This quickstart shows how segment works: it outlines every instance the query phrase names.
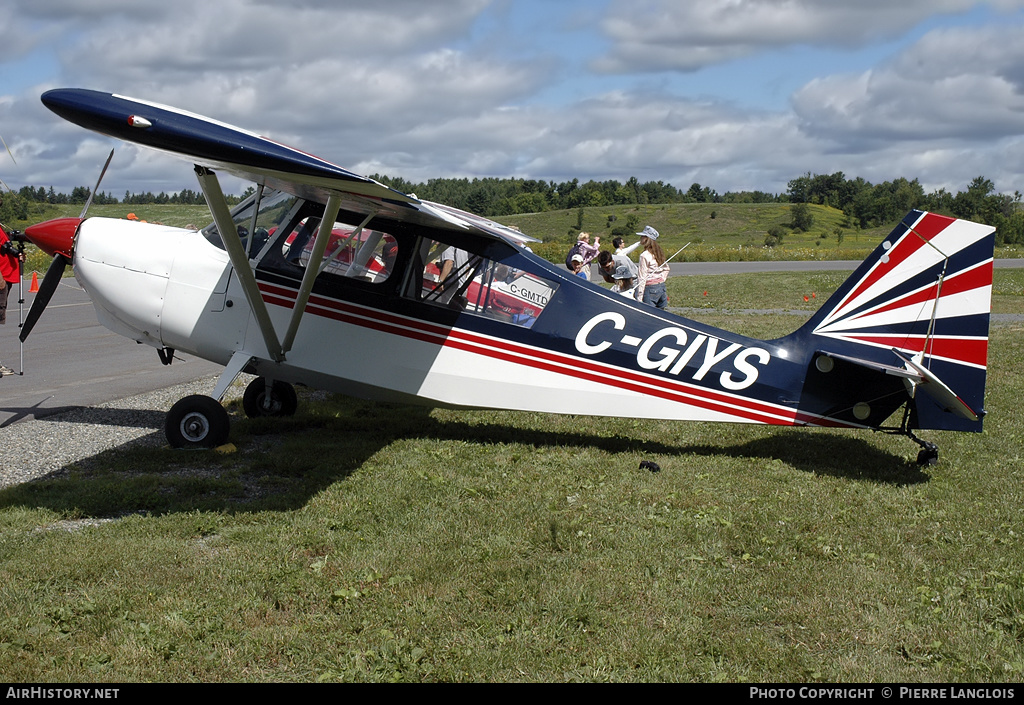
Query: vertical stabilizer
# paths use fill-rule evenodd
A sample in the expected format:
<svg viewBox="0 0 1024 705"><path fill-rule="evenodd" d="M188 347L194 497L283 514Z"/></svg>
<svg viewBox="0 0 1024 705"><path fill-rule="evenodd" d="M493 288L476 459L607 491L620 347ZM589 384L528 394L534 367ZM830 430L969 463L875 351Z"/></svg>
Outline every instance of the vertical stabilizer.
<svg viewBox="0 0 1024 705"><path fill-rule="evenodd" d="M797 334L816 350L885 365L904 366L907 357L947 385L963 403L982 417L986 374L994 247L994 227L919 211L912 211ZM972 421L949 411L948 405L929 395L914 395L911 404L911 427L957 430L980 430L980 420Z"/></svg>

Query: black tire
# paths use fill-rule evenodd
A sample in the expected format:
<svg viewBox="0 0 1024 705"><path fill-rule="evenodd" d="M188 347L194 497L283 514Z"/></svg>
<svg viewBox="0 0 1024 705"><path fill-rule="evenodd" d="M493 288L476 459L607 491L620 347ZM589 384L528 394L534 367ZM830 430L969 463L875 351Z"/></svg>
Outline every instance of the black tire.
<svg viewBox="0 0 1024 705"><path fill-rule="evenodd" d="M293 416L296 412L298 403L296 391L291 384L280 381L274 381L271 389L270 404L265 406L265 402L267 390L267 380L262 376L250 382L243 395L243 409L247 417L254 418L266 416L273 417Z"/></svg>
<svg viewBox="0 0 1024 705"><path fill-rule="evenodd" d="M218 401L208 396L200 395L190 395L178 401L167 414L165 421L165 435L170 445L175 448L212 448L222 445L227 441L230 429L230 420L227 412Z"/></svg>

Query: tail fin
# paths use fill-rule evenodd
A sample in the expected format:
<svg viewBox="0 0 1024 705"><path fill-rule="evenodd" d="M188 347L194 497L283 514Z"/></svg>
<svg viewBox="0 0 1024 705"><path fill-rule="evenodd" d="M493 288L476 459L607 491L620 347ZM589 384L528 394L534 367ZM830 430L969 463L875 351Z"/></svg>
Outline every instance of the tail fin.
<svg viewBox="0 0 1024 705"><path fill-rule="evenodd" d="M913 373L905 376L907 390L911 397L910 428L920 428L980 431L985 389L994 246L994 227L913 210L797 334L820 353L867 366L890 366ZM951 392L961 404L950 406ZM927 394L916 394L918 382Z"/></svg>

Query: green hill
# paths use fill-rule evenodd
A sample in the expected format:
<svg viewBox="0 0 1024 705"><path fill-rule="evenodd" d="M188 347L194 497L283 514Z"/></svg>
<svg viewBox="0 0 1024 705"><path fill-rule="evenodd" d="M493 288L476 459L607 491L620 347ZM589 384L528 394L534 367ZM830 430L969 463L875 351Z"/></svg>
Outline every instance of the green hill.
<svg viewBox="0 0 1024 705"><path fill-rule="evenodd" d="M844 214L837 209L818 205L807 205L813 221L805 233L792 230L793 204L721 204L697 203L682 204L615 206L587 208L583 213L583 230L601 238L609 246L615 230L627 226L632 218L636 232L649 224L659 231L663 248L669 255L690 242L689 247L677 257L677 261L699 261L789 259L811 260L862 259L892 227L864 230L848 226ZM563 210L541 213L516 215L498 218L500 222L518 227L525 233L543 241L531 248L551 261L559 262L576 238L579 210ZM781 244L770 248L765 246L765 237L773 227L783 228L784 236ZM626 236L627 242L636 242L636 236Z"/></svg>

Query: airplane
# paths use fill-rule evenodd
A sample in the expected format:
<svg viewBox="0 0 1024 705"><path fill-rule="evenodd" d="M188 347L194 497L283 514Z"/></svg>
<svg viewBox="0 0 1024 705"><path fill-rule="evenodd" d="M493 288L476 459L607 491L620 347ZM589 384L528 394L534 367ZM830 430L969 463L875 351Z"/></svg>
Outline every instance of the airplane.
<svg viewBox="0 0 1024 705"><path fill-rule="evenodd" d="M228 441L231 420L219 400L242 372L255 376L242 397L248 417L294 415L297 384L367 399L456 408L489 408L548 413L873 430L905 436L920 446L919 464L937 463L938 446L917 436L917 430L982 431L995 228L922 211L911 211L809 320L791 335L761 341L713 327L612 293L532 254L528 235L479 216L418 198L251 132L169 106L90 89L53 89L41 101L61 118L104 135L164 151L191 162L211 211L212 223L199 231L100 216L64 218L27 227L25 235L53 258L19 337L27 338L68 265L93 302L100 322L116 333L155 348L162 363L170 365L177 353L187 353L225 366L210 395L187 395L166 415L165 434L172 447L214 448ZM218 171L255 183L254 194L232 209L221 188Z"/></svg>

